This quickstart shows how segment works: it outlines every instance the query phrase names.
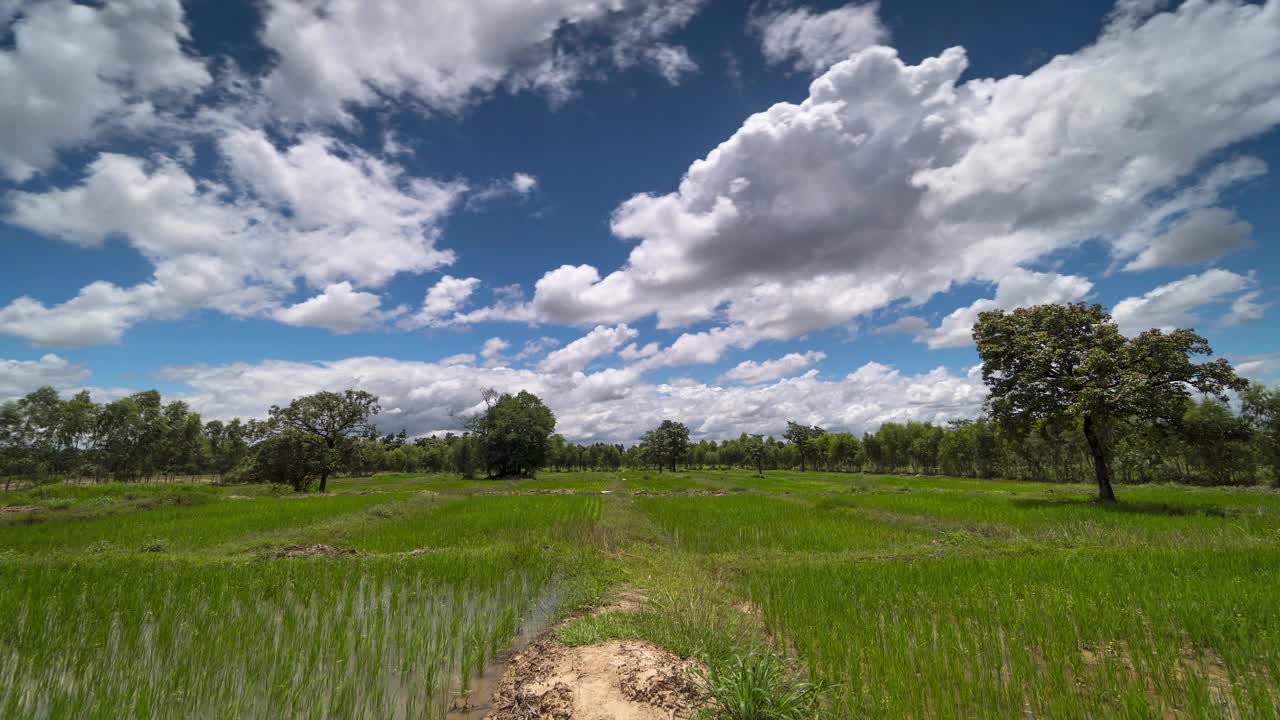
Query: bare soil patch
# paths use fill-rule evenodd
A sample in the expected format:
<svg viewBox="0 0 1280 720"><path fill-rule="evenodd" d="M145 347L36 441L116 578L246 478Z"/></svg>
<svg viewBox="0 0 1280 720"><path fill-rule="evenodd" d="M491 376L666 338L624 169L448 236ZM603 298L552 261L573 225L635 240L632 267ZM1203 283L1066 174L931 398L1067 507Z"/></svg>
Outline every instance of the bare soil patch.
<svg viewBox="0 0 1280 720"><path fill-rule="evenodd" d="M280 551L280 557L289 558L340 557L350 557L359 555L358 551L351 549L336 548L328 545L318 544L309 546L299 545L289 546Z"/></svg>
<svg viewBox="0 0 1280 720"><path fill-rule="evenodd" d="M39 506L33 505L4 505L0 507L0 514L20 513L27 512L33 512L40 509Z"/></svg>
<svg viewBox="0 0 1280 720"><path fill-rule="evenodd" d="M575 648L566 647L548 633L512 658L496 693L490 720L525 720L533 718L551 718L555 720L670 720L674 718L688 718L705 699L690 675L697 664L644 641L613 641Z"/></svg>

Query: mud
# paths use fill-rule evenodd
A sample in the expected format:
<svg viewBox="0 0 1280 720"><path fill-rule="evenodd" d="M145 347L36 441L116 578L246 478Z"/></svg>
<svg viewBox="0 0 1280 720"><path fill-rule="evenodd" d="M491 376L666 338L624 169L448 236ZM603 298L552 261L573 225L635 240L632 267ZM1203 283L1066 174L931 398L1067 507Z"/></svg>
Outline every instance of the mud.
<svg viewBox="0 0 1280 720"><path fill-rule="evenodd" d="M583 647L567 648L548 633L512 659L497 691L489 720L526 720L532 718L552 718L556 720L670 720L674 718L689 718L705 698L691 676L697 663L681 659L663 649L643 641L611 641Z"/></svg>

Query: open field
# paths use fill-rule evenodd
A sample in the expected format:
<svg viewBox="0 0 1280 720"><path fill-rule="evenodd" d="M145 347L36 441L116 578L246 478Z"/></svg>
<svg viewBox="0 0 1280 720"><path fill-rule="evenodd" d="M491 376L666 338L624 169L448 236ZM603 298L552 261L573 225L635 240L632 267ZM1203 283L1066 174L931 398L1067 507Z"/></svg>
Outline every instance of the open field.
<svg viewBox="0 0 1280 720"><path fill-rule="evenodd" d="M326 497L267 494L263 488L168 485L44 486L0 496L0 714L6 717L442 717L531 617L541 626L563 617L555 636L568 646L641 638L716 668L736 654L768 650L789 656L794 671L824 685L824 717L1134 717L1275 718L1280 696L1280 494L1270 491L1121 485L1116 507L1095 505L1091 486L864 474L622 471L617 473L544 473L531 482L462 481L455 476L388 475L334 480Z"/></svg>

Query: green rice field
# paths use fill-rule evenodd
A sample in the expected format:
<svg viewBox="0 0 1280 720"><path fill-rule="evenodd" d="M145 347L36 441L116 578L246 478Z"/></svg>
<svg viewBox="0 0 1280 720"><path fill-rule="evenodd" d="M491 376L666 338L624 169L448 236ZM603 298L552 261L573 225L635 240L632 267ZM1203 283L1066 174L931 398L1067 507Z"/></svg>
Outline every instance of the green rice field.
<svg viewBox="0 0 1280 720"><path fill-rule="evenodd" d="M293 496L254 486L134 485L47 485L0 496L0 718L442 718L520 632L564 618L555 632L568 645L639 637L714 666L742 653L769 652L787 657L792 671L822 685L823 718L1276 718L1280 707L1280 493L1263 490L1120 485L1118 506L1095 505L1091 486L861 474L722 471L662 473L627 470L616 473L545 473L526 481L461 480L457 476L392 474L334 480L326 496ZM586 614L621 587L645 599L638 608Z"/></svg>

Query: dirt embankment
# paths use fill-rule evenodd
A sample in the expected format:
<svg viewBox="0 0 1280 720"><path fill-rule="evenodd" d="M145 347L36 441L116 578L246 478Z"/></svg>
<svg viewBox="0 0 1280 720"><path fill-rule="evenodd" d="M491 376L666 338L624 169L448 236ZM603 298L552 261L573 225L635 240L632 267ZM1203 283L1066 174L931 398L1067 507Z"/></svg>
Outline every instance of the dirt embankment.
<svg viewBox="0 0 1280 720"><path fill-rule="evenodd" d="M671 720L675 718L689 718L706 698L693 679L693 671L700 667L695 661L682 659L663 649L645 641L609 641L581 647L569 647L557 641L554 628L545 632L524 650L511 658L496 690L487 720L530 720L537 717L558 720ZM611 601L596 609L592 614L611 612L641 612L647 600L644 594L632 588L616 589Z"/></svg>
<svg viewBox="0 0 1280 720"><path fill-rule="evenodd" d="M523 652L512 658L496 694L489 720L528 720L534 718L548 718L556 720L667 720L689 717L704 698L689 674L695 665L645 641L612 641L581 647L566 647L547 633Z"/></svg>

